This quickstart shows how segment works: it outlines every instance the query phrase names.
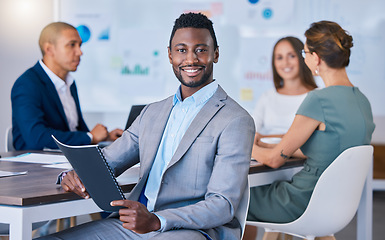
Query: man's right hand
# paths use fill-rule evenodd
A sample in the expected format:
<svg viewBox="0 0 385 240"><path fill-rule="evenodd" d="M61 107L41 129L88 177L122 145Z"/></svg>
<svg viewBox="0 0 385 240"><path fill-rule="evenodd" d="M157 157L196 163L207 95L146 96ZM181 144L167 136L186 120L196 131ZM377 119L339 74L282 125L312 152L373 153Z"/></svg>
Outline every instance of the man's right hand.
<svg viewBox="0 0 385 240"><path fill-rule="evenodd" d="M82 197L88 199L89 197L89 195L80 179L73 169L72 171L67 172L67 173L63 178L61 182L61 185L63 189L67 192L73 192Z"/></svg>
<svg viewBox="0 0 385 240"><path fill-rule="evenodd" d="M91 133L93 137L92 140L91 144L96 144L102 141L104 141L106 140L108 136L108 132L106 127L105 126L101 124L97 124L91 131L90 133Z"/></svg>

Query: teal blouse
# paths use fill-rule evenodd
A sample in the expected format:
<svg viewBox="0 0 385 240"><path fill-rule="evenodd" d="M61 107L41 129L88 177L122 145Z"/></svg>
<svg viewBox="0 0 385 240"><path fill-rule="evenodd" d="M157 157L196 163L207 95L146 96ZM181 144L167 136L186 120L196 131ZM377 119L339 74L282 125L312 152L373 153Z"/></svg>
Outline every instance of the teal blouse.
<svg viewBox="0 0 385 240"><path fill-rule="evenodd" d="M304 168L300 172L293 176L292 181L278 181L268 185L251 188L250 197L250 204L248 216L248 220L255 221L282 222L289 222L295 220L303 213L307 206L316 183L321 174L334 160L338 155L348 148L360 145L368 145L371 141L371 137L375 127L373 120L370 103L357 87L341 86L331 86L326 88L310 91L298 110L297 114L309 117L324 123L325 127L325 131L316 130L300 149L307 157Z"/></svg>

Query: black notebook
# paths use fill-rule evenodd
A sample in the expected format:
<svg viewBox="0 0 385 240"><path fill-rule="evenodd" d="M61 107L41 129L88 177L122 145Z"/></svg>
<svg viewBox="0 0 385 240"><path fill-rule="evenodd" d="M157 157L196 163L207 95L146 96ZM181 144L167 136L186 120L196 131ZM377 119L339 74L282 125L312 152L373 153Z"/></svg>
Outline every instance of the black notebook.
<svg viewBox="0 0 385 240"><path fill-rule="evenodd" d="M111 212L118 211L121 207L113 206L109 205L111 201L125 199L123 192L118 183L112 171L102 153L100 147L96 145L74 146L66 145L60 142L53 136L52 136L56 143L70 163L84 185L90 196L99 207L105 211Z"/></svg>

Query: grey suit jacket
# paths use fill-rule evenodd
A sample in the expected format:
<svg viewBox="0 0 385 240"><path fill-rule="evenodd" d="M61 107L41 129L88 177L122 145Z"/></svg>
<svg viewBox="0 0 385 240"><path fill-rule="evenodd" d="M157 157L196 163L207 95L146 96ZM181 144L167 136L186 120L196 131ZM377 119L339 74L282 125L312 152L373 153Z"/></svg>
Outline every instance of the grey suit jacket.
<svg viewBox="0 0 385 240"><path fill-rule="evenodd" d="M166 222L163 231L182 228L205 231L214 239L240 239L241 230L239 222L234 216L246 186L252 147L255 131L253 119L247 112L225 93L221 86L196 116L187 130L180 143L163 176L159 192L154 208L155 213L165 218ZM140 177L137 184L128 197L132 200L138 200L140 193L145 185L172 108L172 96L162 101L147 105L132 125L121 137L108 147L102 150L117 176L140 161Z"/></svg>

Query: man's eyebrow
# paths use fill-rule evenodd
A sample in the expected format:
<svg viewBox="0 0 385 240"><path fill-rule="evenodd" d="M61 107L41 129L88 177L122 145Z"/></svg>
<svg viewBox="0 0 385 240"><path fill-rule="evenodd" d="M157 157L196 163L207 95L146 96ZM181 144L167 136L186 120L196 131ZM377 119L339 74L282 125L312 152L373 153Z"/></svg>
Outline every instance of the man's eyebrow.
<svg viewBox="0 0 385 240"><path fill-rule="evenodd" d="M82 41L74 40L70 40L69 42L68 40L68 44L76 43L80 43L81 45Z"/></svg>
<svg viewBox="0 0 385 240"><path fill-rule="evenodd" d="M174 46L175 47L181 46L185 46L187 45L183 43L179 43Z"/></svg>
<svg viewBox="0 0 385 240"><path fill-rule="evenodd" d="M199 47L202 46L207 47L210 45L205 44L201 43L203 44L196 44L195 47ZM179 43L174 46L174 47L181 46L188 46L184 43Z"/></svg>

